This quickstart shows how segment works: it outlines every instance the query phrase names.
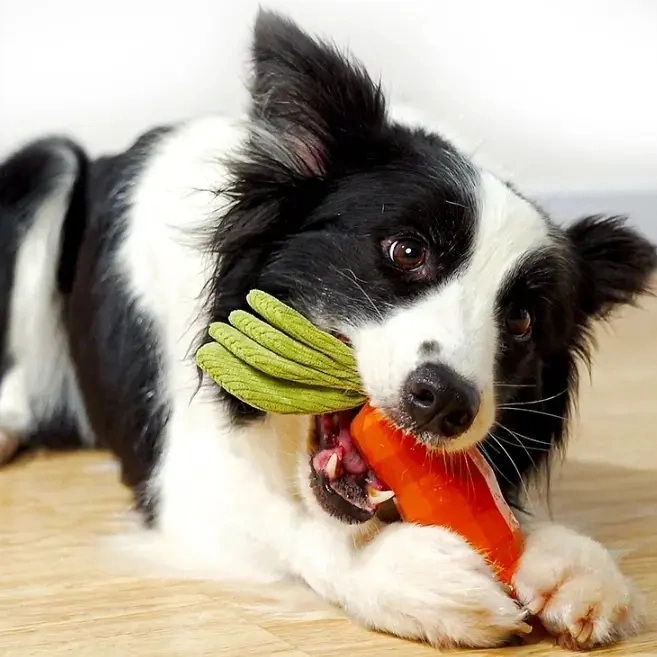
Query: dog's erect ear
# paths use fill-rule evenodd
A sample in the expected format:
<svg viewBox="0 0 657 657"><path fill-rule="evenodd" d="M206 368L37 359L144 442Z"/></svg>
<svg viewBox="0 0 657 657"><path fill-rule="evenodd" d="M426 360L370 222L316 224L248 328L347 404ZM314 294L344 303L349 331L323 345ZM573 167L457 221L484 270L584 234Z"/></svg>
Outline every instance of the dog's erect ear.
<svg viewBox="0 0 657 657"><path fill-rule="evenodd" d="M297 176L323 177L341 158L341 150L358 151L358 145L381 126L385 118L385 107L380 89L359 65L350 62L332 46L312 38L290 21L274 13L261 10L256 20L252 51L254 72L251 90L252 98L251 117L255 124L254 139L259 142L260 149Z"/></svg>
<svg viewBox="0 0 657 657"><path fill-rule="evenodd" d="M657 253L654 245L636 231L627 225L624 217L611 217L593 216L580 219L567 229L567 234L579 257L580 267L579 301L581 310L590 318L603 318L618 305L632 303L637 296L648 291L652 277L657 270Z"/></svg>

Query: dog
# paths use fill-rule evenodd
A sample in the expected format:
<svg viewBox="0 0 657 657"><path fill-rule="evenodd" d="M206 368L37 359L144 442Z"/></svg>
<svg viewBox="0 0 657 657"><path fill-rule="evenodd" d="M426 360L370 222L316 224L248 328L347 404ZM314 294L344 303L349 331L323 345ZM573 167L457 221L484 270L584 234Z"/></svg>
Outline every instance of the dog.
<svg viewBox="0 0 657 657"><path fill-rule="evenodd" d="M618 217L588 216L561 227L508 183L479 168L437 132L389 111L381 88L358 63L278 14L261 10L254 25L252 47L253 70L248 113L238 122L216 115L150 130L124 152L93 160L69 138L51 137L26 145L3 162L0 171L0 443L5 462L18 449L67 443L111 449L147 527L174 542L189 560L208 560L243 581L298 580L367 628L440 646L498 646L521 630L528 610L562 643L587 649L628 637L639 630L643 613L639 596L602 545L559 524L540 521L524 510L526 484L546 472L563 447L577 394L578 362L588 360L595 323L647 291L657 265L655 247ZM231 311L246 307L246 295L254 287L269 292L352 345L369 400L433 451L478 448L494 470L504 497L517 511L527 543L514 579L516 600L497 582L485 560L460 537L443 528L399 523L392 502L366 488L367 465L344 437L351 415L276 416L253 409L202 377L193 358L210 322L226 320Z"/></svg>

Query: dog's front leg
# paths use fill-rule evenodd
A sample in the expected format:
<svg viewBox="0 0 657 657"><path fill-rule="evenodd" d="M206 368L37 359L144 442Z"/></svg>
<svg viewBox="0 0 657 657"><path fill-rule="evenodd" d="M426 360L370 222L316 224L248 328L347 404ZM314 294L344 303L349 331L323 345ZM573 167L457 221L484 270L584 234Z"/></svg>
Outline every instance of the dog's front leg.
<svg viewBox="0 0 657 657"><path fill-rule="evenodd" d="M459 537L441 528L396 524L384 527L370 540L359 545L346 526L314 519L304 524L297 536L292 561L297 574L326 599L343 607L349 615L367 627L402 637L427 641L436 646L463 646L484 647L500 645L523 628L523 613L495 580L484 560Z"/></svg>

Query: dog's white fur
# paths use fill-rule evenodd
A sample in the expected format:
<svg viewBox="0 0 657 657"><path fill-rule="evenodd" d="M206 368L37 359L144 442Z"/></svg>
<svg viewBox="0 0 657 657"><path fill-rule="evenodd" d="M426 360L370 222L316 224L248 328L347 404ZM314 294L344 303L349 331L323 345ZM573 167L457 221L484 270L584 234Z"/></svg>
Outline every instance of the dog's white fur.
<svg viewBox="0 0 657 657"><path fill-rule="evenodd" d="M212 263L204 261L188 236L221 210L222 199L213 193L226 173L219 162L243 140L243 129L222 118L207 118L179 128L162 140L139 179L129 212L129 228L118 256L125 283L137 305L155 320L164 355L162 366L173 406L162 456L153 482L160 494L158 527L192 563L216 564L219 571L251 581L267 581L298 576L323 598L342 606L350 615L368 627L441 645L494 646L520 627L522 613L495 580L484 560L461 539L441 528L399 524L385 527L374 521L356 530L321 511L308 487L307 437L309 419L272 417L243 429L233 425L207 389L197 392L197 373L189 354L191 340L206 325L203 291ZM378 402L387 403L415 362L420 342L439 336L443 356L457 372L473 379L487 395L480 419L461 440L463 444L482 438L492 421L493 356L496 342L492 301L505 274L524 254L548 240L546 224L532 207L489 174L484 173L479 185L480 227L472 262L441 289L380 324L344 327L356 348L365 385ZM520 601L531 606L554 634L566 637L571 643L591 646L633 633L642 613L636 595L605 547L560 525L524 523L528 543L515 581ZM55 264L51 241L58 232L70 183L61 182L20 247L9 344L14 363L0 390L0 428L8 434L22 434L56 401L64 399L77 413L83 435L88 435L87 422L70 378L63 330L53 319L57 293L43 281L52 280ZM37 347L47 338L49 349ZM37 336L24 328L37 327Z"/></svg>

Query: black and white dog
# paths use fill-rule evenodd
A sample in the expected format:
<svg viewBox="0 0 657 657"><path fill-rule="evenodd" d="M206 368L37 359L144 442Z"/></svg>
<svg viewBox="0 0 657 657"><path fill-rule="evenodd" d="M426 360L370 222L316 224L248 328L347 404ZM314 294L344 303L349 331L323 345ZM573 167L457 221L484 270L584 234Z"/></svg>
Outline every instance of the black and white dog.
<svg viewBox="0 0 657 657"><path fill-rule="evenodd" d="M506 641L522 623L523 612L494 579L485 562L462 539L439 527L420 527L379 518L381 497L366 494L362 459L354 451L334 449L346 417L284 417L261 414L200 379L193 357L210 321L226 319L253 287L269 291L352 344L371 401L437 451L477 446L494 467L507 500L521 507L525 480L545 468L564 442L567 420L577 394L577 361L588 357L593 323L646 290L657 263L654 247L617 218L588 217L562 229L503 181L476 167L438 134L389 114L381 90L359 66L278 16L262 11L255 25L251 113L240 123L214 117L150 131L124 153L89 162L80 148L65 139L41 140L17 152L0 167L0 445L6 460L16 448L76 436L79 444L108 446L119 459L123 476L147 522L190 557L251 581L295 577L368 627L441 645L494 646ZM565 642L587 648L628 636L640 627L641 609L636 595L603 546L564 527L535 521L520 512L528 541L515 581L519 600Z"/></svg>

